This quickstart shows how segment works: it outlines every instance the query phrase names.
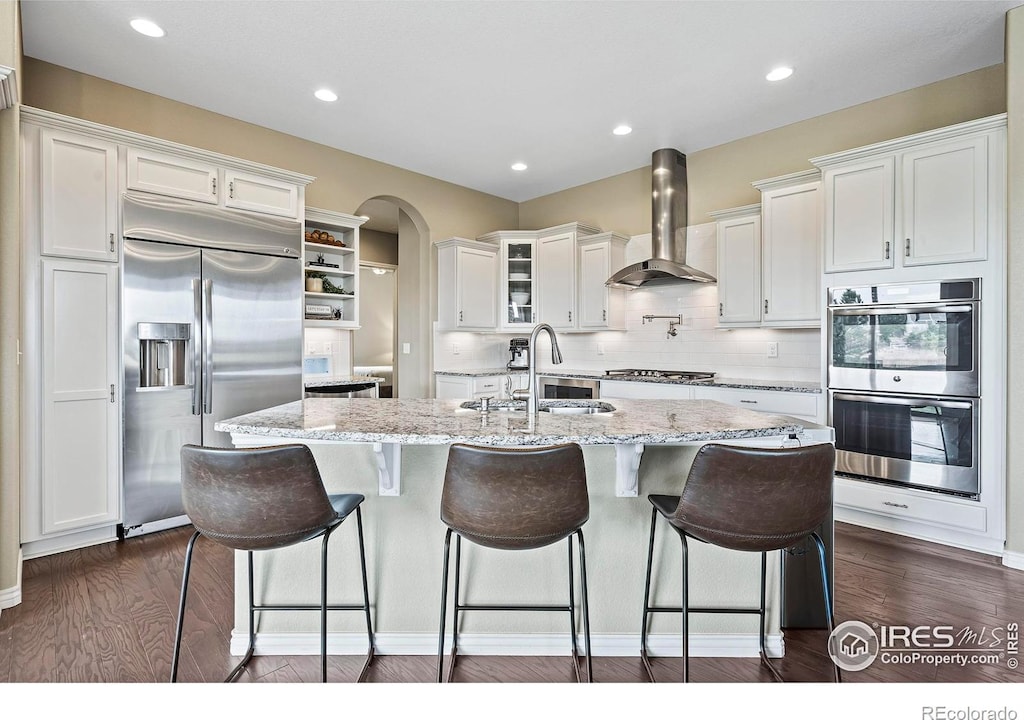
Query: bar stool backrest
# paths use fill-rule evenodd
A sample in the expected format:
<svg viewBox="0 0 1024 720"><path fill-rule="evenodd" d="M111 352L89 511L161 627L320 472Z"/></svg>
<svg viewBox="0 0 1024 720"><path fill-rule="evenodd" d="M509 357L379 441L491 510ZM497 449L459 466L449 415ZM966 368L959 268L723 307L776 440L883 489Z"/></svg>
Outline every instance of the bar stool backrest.
<svg viewBox="0 0 1024 720"><path fill-rule="evenodd" d="M831 510L835 450L830 443L791 448L766 449L731 446L722 444L707 444L700 448L692 465L678 505L670 522L698 539L730 549L754 551L767 551L788 548L814 531Z"/></svg>
<svg viewBox="0 0 1024 720"><path fill-rule="evenodd" d="M494 448L455 444L450 447L441 500L441 521L466 538L482 546L505 549L531 549L545 546L565 538L581 527L589 518L589 502L583 453L577 444L521 449Z"/></svg>
<svg viewBox="0 0 1024 720"><path fill-rule="evenodd" d="M181 449L182 495L185 510L196 529L210 539L233 549L244 550L272 549L297 543L318 536L338 518L329 500L313 456L306 445L296 444L281 446L246 449L214 448L186 445Z"/></svg>

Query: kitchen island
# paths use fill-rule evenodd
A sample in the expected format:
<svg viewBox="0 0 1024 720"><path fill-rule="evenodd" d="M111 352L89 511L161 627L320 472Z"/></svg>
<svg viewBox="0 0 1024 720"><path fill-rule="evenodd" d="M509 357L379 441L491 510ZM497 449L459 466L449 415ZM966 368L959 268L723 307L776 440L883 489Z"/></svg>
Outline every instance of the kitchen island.
<svg viewBox="0 0 1024 720"><path fill-rule="evenodd" d="M218 422L217 429L231 434L235 446L248 447L300 442L311 447L329 492L362 492L370 583L378 650L382 654L429 654L436 651L444 526L439 519L440 495L448 445L455 442L508 447L576 442L583 446L592 507L586 526L594 655L638 655L650 506L640 492L678 494L697 448L710 441L773 447L796 442L828 441L827 428L807 428L796 419L746 410L711 401L613 400L613 411L578 415L573 401L556 401L532 419L524 412L495 407L485 414L458 401L408 399L382 400L359 399L308 399ZM565 547L561 544L528 552L504 553L466 544L463 561L474 566L462 600L472 602L553 602L565 596ZM542 613L474 613L464 618L459 643L467 654L558 655L569 653L564 616ZM759 557L694 543L691 547L691 604L757 604ZM263 602L307 602L317 594L319 551L310 544L257 555L257 592ZM757 625L750 617L696 615L692 620L691 655L757 656ZM256 652L267 654L300 654L317 652L316 620L307 614L273 613L260 621ZM659 528L652 593L656 604L679 604L679 539ZM332 544L331 602L345 602L359 592L358 563L352 562L353 531L341 529ZM365 650L356 619L331 614L329 651L356 654ZM678 618L654 617L649 645L653 655L679 655ZM769 652L777 656L783 652L779 609L780 563L772 562L769 582L772 589ZM243 651L246 620L243 591L236 593L236 625L232 651ZM244 587L244 562L236 566L236 589Z"/></svg>

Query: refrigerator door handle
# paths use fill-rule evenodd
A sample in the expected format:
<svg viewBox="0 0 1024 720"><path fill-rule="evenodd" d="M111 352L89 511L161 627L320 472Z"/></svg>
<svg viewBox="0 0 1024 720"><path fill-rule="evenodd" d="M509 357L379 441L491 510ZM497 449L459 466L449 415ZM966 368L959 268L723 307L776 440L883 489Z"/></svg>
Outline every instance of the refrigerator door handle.
<svg viewBox="0 0 1024 720"><path fill-rule="evenodd" d="M192 415L201 415L202 411L201 403L202 369L203 364L200 340L202 336L201 330L202 316L202 291L200 278L193 278L191 282L193 294L193 303L194 307L192 333L193 364L192 373Z"/></svg>
<svg viewBox="0 0 1024 720"><path fill-rule="evenodd" d="M203 385L203 412L210 415L213 411L212 403L213 387L213 377L212 327L213 323L212 312L212 280L208 279L203 281L204 301L203 306L203 330L202 334L204 350L203 364L204 368Z"/></svg>

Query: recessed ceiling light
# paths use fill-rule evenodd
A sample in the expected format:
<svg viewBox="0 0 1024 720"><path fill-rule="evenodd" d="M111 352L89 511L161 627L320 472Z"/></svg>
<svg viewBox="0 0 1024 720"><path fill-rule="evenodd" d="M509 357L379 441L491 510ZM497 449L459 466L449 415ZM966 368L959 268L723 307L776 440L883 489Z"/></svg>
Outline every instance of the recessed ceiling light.
<svg viewBox="0 0 1024 720"><path fill-rule="evenodd" d="M632 132L632 128L627 125L623 124L618 126L613 129L613 134L620 136L628 135Z"/></svg>
<svg viewBox="0 0 1024 720"><path fill-rule="evenodd" d="M165 36L165 31L154 22L146 19L136 18L130 22L131 27L138 32L149 37L159 38Z"/></svg>
<svg viewBox="0 0 1024 720"><path fill-rule="evenodd" d="M793 74L793 70L791 67L781 66L773 69L766 75L766 79L773 82L782 80L789 77Z"/></svg>
<svg viewBox="0 0 1024 720"><path fill-rule="evenodd" d="M322 101L327 102L333 102L337 100L338 96L334 92L326 88L322 88L317 90L314 94L316 98Z"/></svg>
<svg viewBox="0 0 1024 720"><path fill-rule="evenodd" d="M528 167L526 163L520 162L516 162L511 165L511 169L518 172L525 171Z"/></svg>

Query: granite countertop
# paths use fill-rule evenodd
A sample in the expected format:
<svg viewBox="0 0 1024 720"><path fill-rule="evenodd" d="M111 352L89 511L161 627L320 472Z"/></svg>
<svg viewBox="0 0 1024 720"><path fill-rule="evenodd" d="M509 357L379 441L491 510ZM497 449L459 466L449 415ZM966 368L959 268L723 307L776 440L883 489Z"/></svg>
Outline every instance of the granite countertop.
<svg viewBox="0 0 1024 720"><path fill-rule="evenodd" d="M610 400L615 412L591 415L540 413L533 420L524 412L493 411L485 416L472 409L462 409L459 400L353 398L349 399L309 399L293 402L218 422L214 428L224 432L273 437L345 442L432 445L460 442L491 446L547 445L571 442L587 445L628 444L667 444L777 436L800 431L804 426L790 417L748 410L709 400ZM582 401L554 401L562 408Z"/></svg>
<svg viewBox="0 0 1024 720"><path fill-rule="evenodd" d="M809 393L822 393L821 383L781 380L765 380L746 378L732 378L716 377L711 380L690 380L650 377L638 377L610 376L603 370L580 370L553 368L542 368L537 370L539 376L574 378L629 382L638 382L726 388ZM504 368L489 368L478 370L455 370L435 371L435 375L440 375L474 377L500 375L510 372ZM517 370L512 372L528 372L525 370Z"/></svg>
<svg viewBox="0 0 1024 720"><path fill-rule="evenodd" d="M352 384L375 383L380 384L385 382L384 378L375 376L355 375L330 375L328 376L312 376L304 378L304 386L306 389L331 386Z"/></svg>

